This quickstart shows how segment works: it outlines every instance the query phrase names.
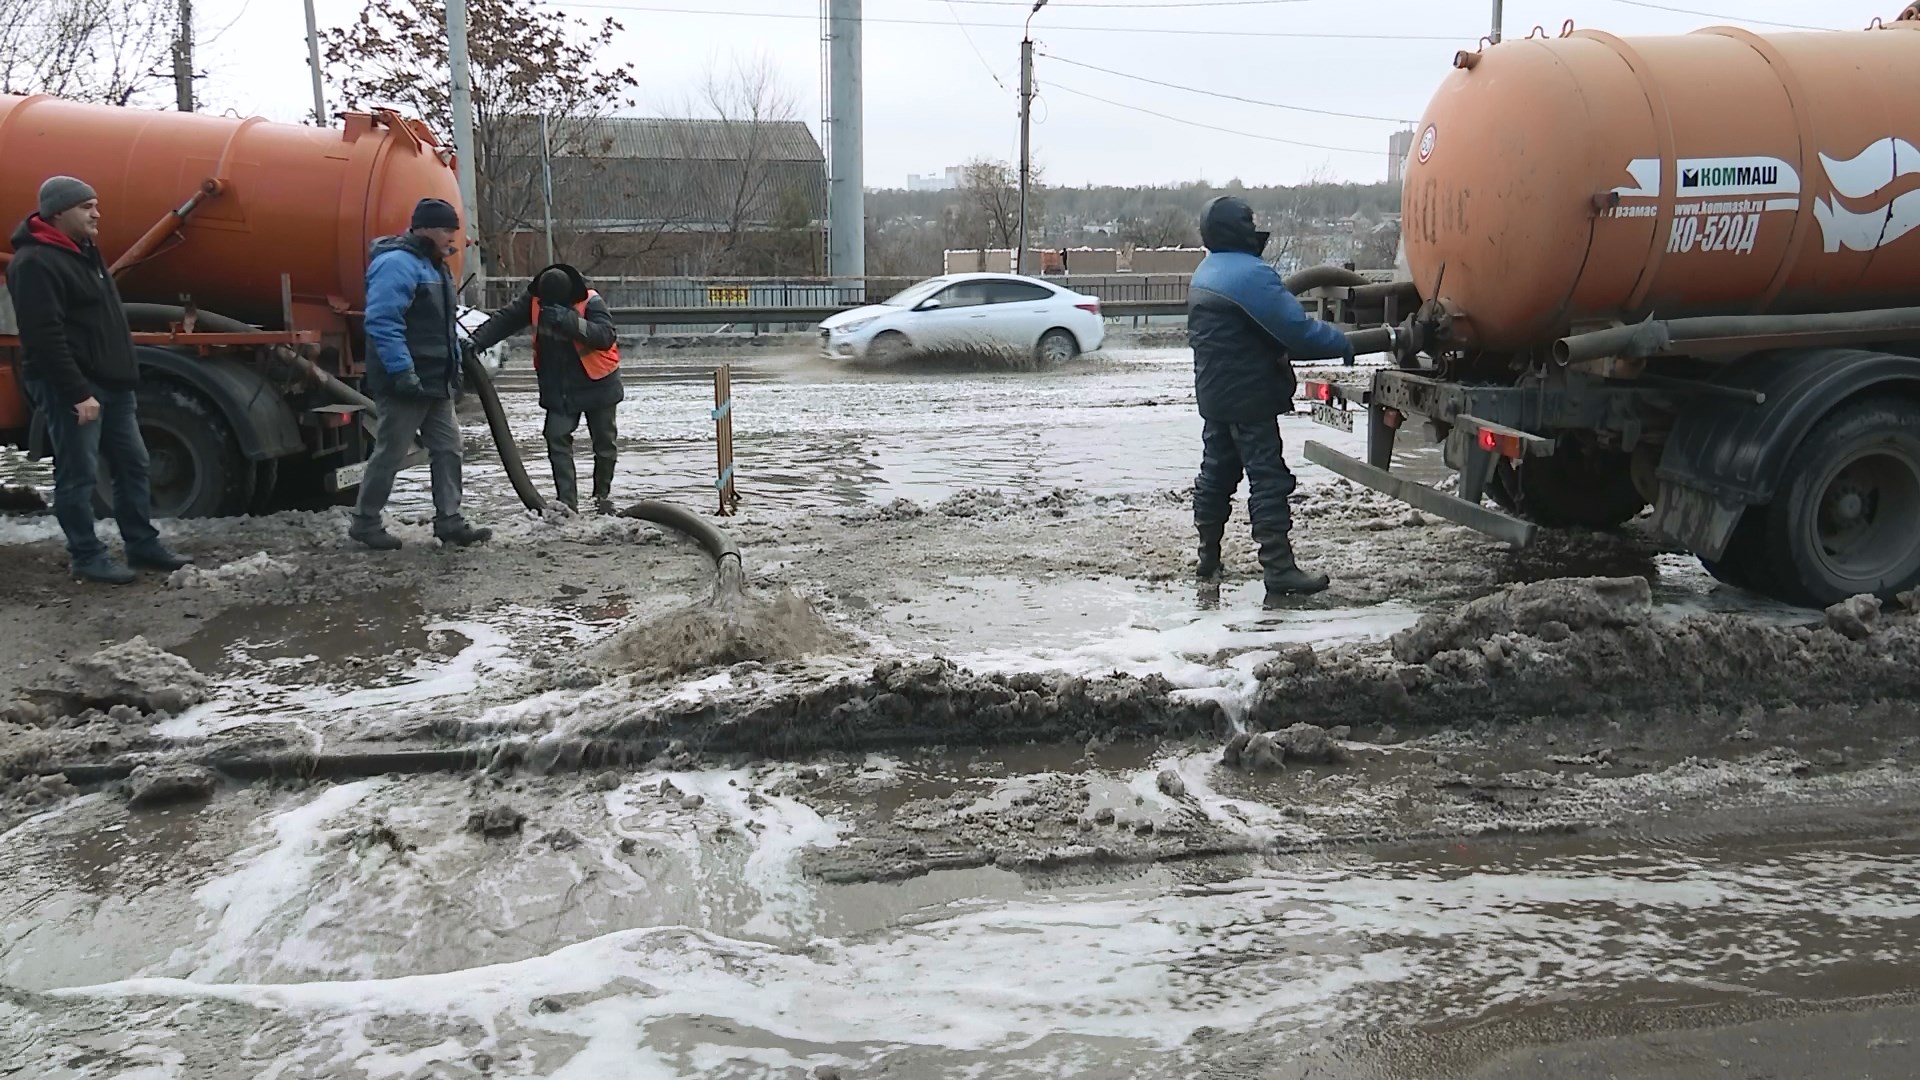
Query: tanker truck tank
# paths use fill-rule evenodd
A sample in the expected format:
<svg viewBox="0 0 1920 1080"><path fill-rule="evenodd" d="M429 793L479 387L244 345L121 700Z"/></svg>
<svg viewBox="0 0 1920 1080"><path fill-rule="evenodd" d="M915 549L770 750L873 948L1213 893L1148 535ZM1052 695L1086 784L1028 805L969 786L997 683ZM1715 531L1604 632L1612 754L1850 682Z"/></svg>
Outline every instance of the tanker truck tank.
<svg viewBox="0 0 1920 1080"><path fill-rule="evenodd" d="M1451 332L1461 343L1496 352L1537 349L1570 332L1640 319L1852 311L1920 304L1920 78L1920 23L1908 20L1868 32L1767 34L1720 26L1681 36L1625 39L1591 29L1510 41L1459 57L1425 112L1408 165L1402 208L1408 270L1424 297L1449 311Z"/></svg>
<svg viewBox="0 0 1920 1080"><path fill-rule="evenodd" d="M451 156L423 125L390 112L347 113L343 127L326 129L210 115L95 106L46 96L0 96L0 216L10 225L33 211L40 182L56 173L77 176L96 188L102 207L101 253L117 264L145 237L204 188L212 187L171 234L163 232L155 249L119 274L119 287L127 301L178 304L185 293L200 307L257 325L279 327L283 321L282 274L288 275L301 324L323 330L344 311L362 307L368 247L378 236L406 232L415 201L430 196L461 204Z"/></svg>
<svg viewBox="0 0 1920 1080"><path fill-rule="evenodd" d="M453 155L420 123L386 110L344 114L340 127L316 128L249 119L90 105L49 97L0 96L0 217L10 226L33 211L42 180L57 173L78 176L98 191L102 215L100 245L135 321L141 428L154 462L153 503L156 516L221 516L340 496L357 484L370 448L369 401L356 390L363 367L358 324L370 245L380 236L407 232L415 202L429 196L460 205ZM19 345L0 324L0 438L39 456L49 451L43 422L32 415L14 379Z"/></svg>

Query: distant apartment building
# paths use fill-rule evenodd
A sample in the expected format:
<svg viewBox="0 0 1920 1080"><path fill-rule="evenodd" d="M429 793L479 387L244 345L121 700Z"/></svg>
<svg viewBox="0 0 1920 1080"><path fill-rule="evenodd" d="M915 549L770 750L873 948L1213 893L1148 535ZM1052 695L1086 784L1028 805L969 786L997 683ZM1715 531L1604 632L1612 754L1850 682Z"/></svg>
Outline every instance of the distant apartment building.
<svg viewBox="0 0 1920 1080"><path fill-rule="evenodd" d="M955 190L960 187L962 171L959 167L949 167L941 173L931 174L910 174L908 178L908 191L942 191Z"/></svg>
<svg viewBox="0 0 1920 1080"><path fill-rule="evenodd" d="M1388 183L1393 184L1401 183L1404 178L1407 160L1414 147L1415 141L1415 132L1411 129L1394 132L1389 138Z"/></svg>

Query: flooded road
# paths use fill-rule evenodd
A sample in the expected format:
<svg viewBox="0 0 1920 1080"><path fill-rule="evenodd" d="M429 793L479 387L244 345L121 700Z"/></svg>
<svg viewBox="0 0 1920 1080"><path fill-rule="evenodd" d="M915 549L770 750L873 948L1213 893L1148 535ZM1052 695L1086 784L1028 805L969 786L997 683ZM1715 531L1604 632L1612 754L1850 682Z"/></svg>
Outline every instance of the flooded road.
<svg viewBox="0 0 1920 1080"><path fill-rule="evenodd" d="M1861 800L1852 810L1786 808L1810 793L1778 792L1774 811L1708 814L1622 833L1416 842L1280 858L1255 855L1048 871L952 870L895 882L826 883L800 872L801 853L835 846L861 825L847 791L903 784L901 763L877 760L820 768L808 782L791 769L641 776L601 795L563 793L549 781L503 796L536 812L516 834L490 840L463 830L466 799L454 781L365 781L268 803L244 794L148 820L85 804L7 836L9 903L30 892L34 927L10 919L2 974L18 992L0 1002L0 1030L35 1076L810 1076L1133 1076L1405 1078L1482 1075L1618 1076L1604 1050L1542 1074L1502 1063L1534 1059L1533 1041L1624 1039L1660 1075L1782 1076L1741 1036L1712 1051L1714 1029L1759 1018L1792 1028L1803 1054L1824 1013L1865 1002L1887 1011L1873 1040L1823 1047L1841 1076L1906 1077L1920 1061L1906 1025L1920 981L1920 821L1910 786L1824 791ZM234 845L222 823L260 814ZM1224 797L1204 794L1194 811L1216 811Z"/></svg>
<svg viewBox="0 0 1920 1080"><path fill-rule="evenodd" d="M693 546L636 521L534 517L520 510L477 416L467 418L469 510L499 533L486 549L446 553L429 544L425 469L403 476L392 509L407 550L375 558L347 543L337 511L166 526L207 570L110 594L65 590L48 518L0 519L0 541L21 552L6 614L70 657L139 632L209 677L214 693L175 715L63 716L7 729L6 762L209 760L207 792L167 807L132 810L118 781L15 805L0 847L0 1077L1172 1077L1427 1080L1444 1077L1915 1076L1920 978L1920 773L1908 675L1920 667L1920 631L1891 609L1865 639L1721 585L1645 530L1554 535L1519 553L1350 486L1300 459L1307 438L1357 452L1356 437L1285 417L1302 559L1334 575L1327 595L1267 612L1242 513L1230 532L1224 581L1195 585L1189 503L1199 437L1186 350L1121 350L1050 372L849 372L790 355L733 356L741 541L752 589L818 613L846 643L832 651L677 666L662 655L591 669L598 647L706 602L709 567ZM712 356L637 361L627 377L617 502L656 496L712 507ZM474 775L282 771L268 784L220 772L221 754L271 752L289 762L455 747L501 753ZM550 487L529 372L508 368L501 389L535 483ZM1313 729L1319 752L1222 753L1279 714ZM1431 483L1443 477L1434 448L1407 445L1396 468ZM1506 591L1569 578L1605 579L1501 608ZM618 767L581 766L585 746L622 749ZM0 473L45 483L44 470L9 459Z"/></svg>

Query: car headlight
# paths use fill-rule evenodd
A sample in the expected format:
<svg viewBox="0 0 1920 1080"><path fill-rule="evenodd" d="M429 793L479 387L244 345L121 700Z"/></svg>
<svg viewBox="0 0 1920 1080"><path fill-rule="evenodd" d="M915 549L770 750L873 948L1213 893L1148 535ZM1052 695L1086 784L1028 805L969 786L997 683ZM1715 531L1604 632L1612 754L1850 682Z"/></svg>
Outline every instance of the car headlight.
<svg viewBox="0 0 1920 1080"><path fill-rule="evenodd" d="M833 328L832 333L839 335L855 333L877 321L877 316L848 322Z"/></svg>

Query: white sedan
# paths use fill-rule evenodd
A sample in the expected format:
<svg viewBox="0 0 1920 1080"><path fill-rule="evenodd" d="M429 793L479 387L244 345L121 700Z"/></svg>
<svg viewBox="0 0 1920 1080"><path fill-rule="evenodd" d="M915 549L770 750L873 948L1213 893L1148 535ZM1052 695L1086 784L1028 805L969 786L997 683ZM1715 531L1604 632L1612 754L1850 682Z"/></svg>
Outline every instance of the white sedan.
<svg viewBox="0 0 1920 1080"><path fill-rule="evenodd" d="M944 276L921 282L879 304L837 313L819 324L822 352L831 359L891 362L915 353L986 348L1029 352L1041 364L1059 364L1100 348L1105 336L1099 300L1035 278L1002 274L969 273Z"/></svg>

